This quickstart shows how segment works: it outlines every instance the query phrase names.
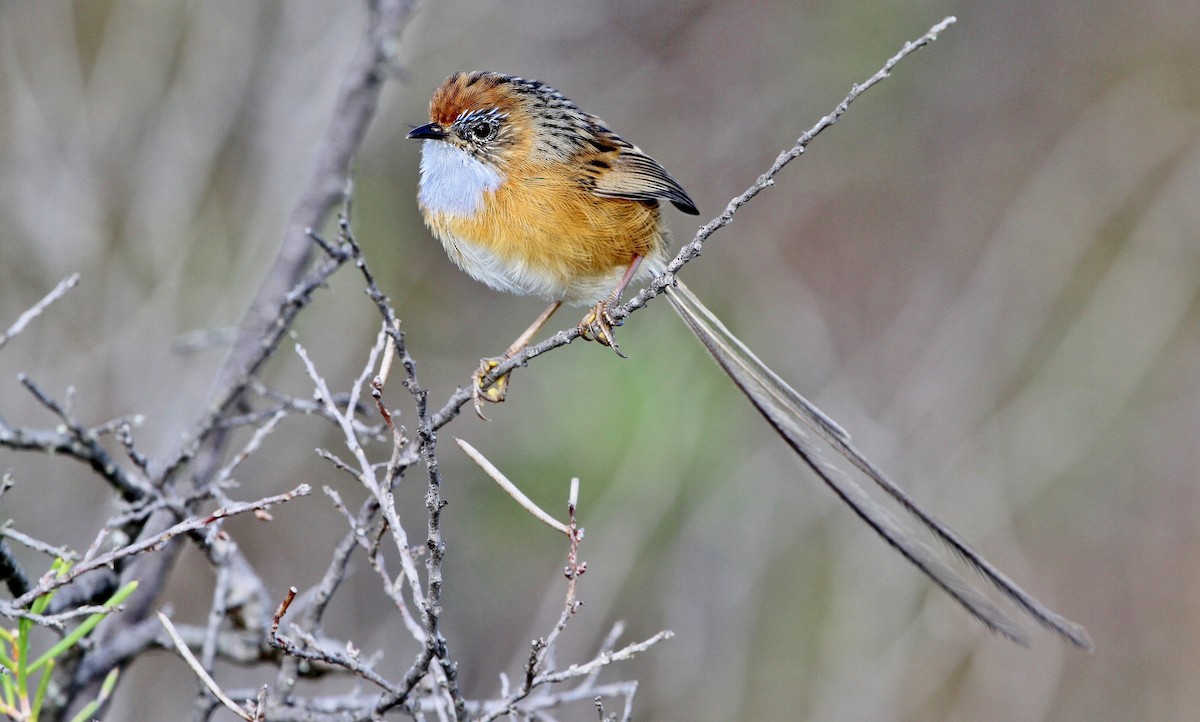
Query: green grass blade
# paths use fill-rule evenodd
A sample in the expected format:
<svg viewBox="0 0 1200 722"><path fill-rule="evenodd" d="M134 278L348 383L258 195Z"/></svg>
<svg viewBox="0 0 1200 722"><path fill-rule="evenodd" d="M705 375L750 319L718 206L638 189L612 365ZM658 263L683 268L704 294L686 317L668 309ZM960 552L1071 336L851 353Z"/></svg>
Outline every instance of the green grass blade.
<svg viewBox="0 0 1200 722"><path fill-rule="evenodd" d="M81 624L69 634L44 653L30 666L29 671L33 671L69 649L90 632L107 616L107 612L92 614ZM114 607L120 604L136 590L139 583L135 580L127 584L119 590L104 604L108 607Z"/></svg>

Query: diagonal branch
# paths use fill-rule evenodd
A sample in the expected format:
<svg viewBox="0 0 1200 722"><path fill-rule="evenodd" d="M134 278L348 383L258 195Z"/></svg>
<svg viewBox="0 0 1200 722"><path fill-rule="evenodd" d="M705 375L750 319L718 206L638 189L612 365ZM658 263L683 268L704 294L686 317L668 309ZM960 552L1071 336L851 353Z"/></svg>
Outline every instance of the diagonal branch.
<svg viewBox="0 0 1200 722"><path fill-rule="evenodd" d="M146 538L108 553L94 557L73 567L66 573L59 576L50 575L42 578L35 587L16 599L0 605L0 613L7 611L8 607L20 608L32 603L34 599L65 585L82 575L95 570L112 566L119 560L162 546L175 537L204 528L221 519L251 511L265 509L273 505L289 501L295 497L309 495L312 489L306 484L302 484L289 492L253 501L235 504L217 509L206 515L189 518L150 538Z"/></svg>
<svg viewBox="0 0 1200 722"><path fill-rule="evenodd" d="M63 279L56 287L38 302L20 315L17 320L7 330L0 334L0 350L4 347L10 339L21 333L30 322L38 316L50 305L61 297L78 283L80 279L80 274L76 272Z"/></svg>

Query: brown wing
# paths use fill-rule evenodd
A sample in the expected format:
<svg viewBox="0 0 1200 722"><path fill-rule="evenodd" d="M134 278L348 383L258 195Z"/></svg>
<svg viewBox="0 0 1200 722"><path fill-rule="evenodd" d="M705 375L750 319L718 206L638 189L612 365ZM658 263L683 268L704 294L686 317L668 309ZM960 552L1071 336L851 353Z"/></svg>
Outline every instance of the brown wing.
<svg viewBox="0 0 1200 722"><path fill-rule="evenodd" d="M695 215L699 212L694 203L682 187L660 163L597 123L592 129L594 140L589 141L598 154L589 163L596 171L592 191L596 196L644 201L668 200L682 212Z"/></svg>

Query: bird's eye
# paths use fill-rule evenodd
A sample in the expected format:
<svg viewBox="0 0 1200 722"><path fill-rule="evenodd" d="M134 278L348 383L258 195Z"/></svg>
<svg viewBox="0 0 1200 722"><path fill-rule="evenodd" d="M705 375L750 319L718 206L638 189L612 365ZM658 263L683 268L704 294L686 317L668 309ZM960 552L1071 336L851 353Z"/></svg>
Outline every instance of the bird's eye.
<svg viewBox="0 0 1200 722"><path fill-rule="evenodd" d="M490 121L481 121L471 126L469 132L473 140L480 142L491 139L497 133L497 127L495 123Z"/></svg>

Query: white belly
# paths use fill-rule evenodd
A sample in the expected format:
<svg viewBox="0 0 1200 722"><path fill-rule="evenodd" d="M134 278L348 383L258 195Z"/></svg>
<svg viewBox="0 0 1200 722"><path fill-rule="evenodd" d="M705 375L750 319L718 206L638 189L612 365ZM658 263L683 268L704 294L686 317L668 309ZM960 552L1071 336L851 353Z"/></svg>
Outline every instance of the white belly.
<svg viewBox="0 0 1200 722"><path fill-rule="evenodd" d="M462 238L448 235L439 237L449 257L463 270L477 280L497 290L518 295L538 296L550 300L560 300L572 305L591 305L606 297L614 289L624 273L625 268L617 268L605 273L585 279L576 278L571 281L518 261L502 259L485 247Z"/></svg>

